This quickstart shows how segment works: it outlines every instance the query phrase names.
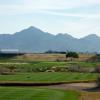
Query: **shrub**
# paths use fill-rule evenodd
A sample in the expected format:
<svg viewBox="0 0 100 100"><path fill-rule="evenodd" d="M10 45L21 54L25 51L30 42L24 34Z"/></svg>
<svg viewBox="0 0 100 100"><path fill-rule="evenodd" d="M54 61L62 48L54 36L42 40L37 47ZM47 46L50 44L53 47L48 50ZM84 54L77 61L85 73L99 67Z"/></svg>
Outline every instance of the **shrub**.
<svg viewBox="0 0 100 100"><path fill-rule="evenodd" d="M100 65L97 65L95 68L95 72L98 73L100 73Z"/></svg>
<svg viewBox="0 0 100 100"><path fill-rule="evenodd" d="M73 59L74 58L79 58L79 57L78 53L74 52L69 52L66 54L66 58L70 58L71 62Z"/></svg>
<svg viewBox="0 0 100 100"><path fill-rule="evenodd" d="M70 57L75 58L79 58L79 57L78 53L74 52L69 52L66 54L66 58Z"/></svg>
<svg viewBox="0 0 100 100"><path fill-rule="evenodd" d="M97 87L100 88L100 77L98 77L96 81Z"/></svg>

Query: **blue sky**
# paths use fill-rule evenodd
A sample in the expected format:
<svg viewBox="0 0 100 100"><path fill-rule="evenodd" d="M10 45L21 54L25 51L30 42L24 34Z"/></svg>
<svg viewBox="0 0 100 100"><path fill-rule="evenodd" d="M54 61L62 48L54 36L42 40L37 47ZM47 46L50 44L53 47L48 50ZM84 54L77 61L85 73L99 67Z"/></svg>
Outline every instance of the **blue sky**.
<svg viewBox="0 0 100 100"><path fill-rule="evenodd" d="M43 30L44 31L54 34L61 33L68 33L73 36L79 38L85 36L89 34L94 34L94 33L100 36L100 0L0 0L0 33L10 33L12 34L25 28L27 28L31 26L34 26L39 28Z"/></svg>

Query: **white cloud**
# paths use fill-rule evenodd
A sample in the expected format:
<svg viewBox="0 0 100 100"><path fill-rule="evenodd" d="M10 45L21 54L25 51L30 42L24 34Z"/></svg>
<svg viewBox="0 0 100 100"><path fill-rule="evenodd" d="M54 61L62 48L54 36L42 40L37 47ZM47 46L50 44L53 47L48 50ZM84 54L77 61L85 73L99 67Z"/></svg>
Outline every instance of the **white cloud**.
<svg viewBox="0 0 100 100"><path fill-rule="evenodd" d="M79 0L76 1L76 2L72 0L72 1L65 2L67 1L63 0L56 0L52 2L52 0L34 0L34 3L33 0L24 0L24 2L19 5L6 5L8 4L4 5L0 5L0 12L1 16L2 14L11 15L18 14L31 13L35 13L33 12L47 14L51 15L66 16L76 17L87 18L100 18L100 13L93 14L81 13L82 12L76 13L69 13L65 12L67 13L57 12L51 11L49 10L58 9L63 9L65 10L66 8L70 10L69 7L74 7L78 6L77 7L81 5L90 4L99 4L100 2L100 1L88 0L84 0L80 2Z"/></svg>
<svg viewBox="0 0 100 100"><path fill-rule="evenodd" d="M66 13L68 12L64 13L51 11L44 11L40 10L39 13L49 14L52 15L64 16L73 17L86 18L96 18L100 19L100 13L93 14L89 14L85 13L87 14L83 13L85 14L79 13Z"/></svg>
<svg viewBox="0 0 100 100"><path fill-rule="evenodd" d="M100 4L100 0L66 0L68 1L64 0L21 0L21 3L20 0L17 0L18 3L19 1L19 6L17 3L17 5L15 4L11 5L13 4L9 5L11 4L0 5L0 14L6 14L10 15L9 14L11 15L16 14L31 13L37 12L38 13L45 13L53 15L63 16L67 16L80 17L96 18L99 18L100 16L100 14L95 14L97 15L92 14L92 15L90 14L86 14L76 13L72 14L74 13L69 13L53 12L47 10L52 10L59 9L57 10L63 9L61 10L69 9L69 12L72 8L74 9L79 7L83 7L81 6L85 7L87 5L91 6L93 5Z"/></svg>
<svg viewBox="0 0 100 100"><path fill-rule="evenodd" d="M19 10L20 8L20 10L24 8L29 10L37 10L35 9L39 10L43 10L44 8L44 10L49 9L66 9L78 7L83 6L89 5L92 6L90 5L100 4L100 1L98 0L20 0L22 1L18 0L16 1L19 2L19 5L15 3L16 4L11 5L13 4L3 5L1 3L0 8L1 8L5 9L10 7L10 8L14 9L12 8L16 9L15 8Z"/></svg>
<svg viewBox="0 0 100 100"><path fill-rule="evenodd" d="M33 8L42 9L63 9L67 8L65 9L69 8L80 7L80 6L93 5L100 4L100 1L98 0L33 0L35 1L31 0L24 0L24 4L28 6L32 6Z"/></svg>

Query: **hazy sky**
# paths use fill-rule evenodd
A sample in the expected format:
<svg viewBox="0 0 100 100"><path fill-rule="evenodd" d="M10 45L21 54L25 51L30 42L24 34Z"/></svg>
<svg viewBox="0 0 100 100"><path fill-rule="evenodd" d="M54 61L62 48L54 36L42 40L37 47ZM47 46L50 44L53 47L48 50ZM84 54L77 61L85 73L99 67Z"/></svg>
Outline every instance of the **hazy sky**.
<svg viewBox="0 0 100 100"><path fill-rule="evenodd" d="M93 34L94 33L99 35L100 37L100 0L0 0L0 33L14 33L30 26L34 26L39 28L43 30L53 34L62 33L68 33L74 36L75 37L81 37L85 36L89 34Z"/></svg>

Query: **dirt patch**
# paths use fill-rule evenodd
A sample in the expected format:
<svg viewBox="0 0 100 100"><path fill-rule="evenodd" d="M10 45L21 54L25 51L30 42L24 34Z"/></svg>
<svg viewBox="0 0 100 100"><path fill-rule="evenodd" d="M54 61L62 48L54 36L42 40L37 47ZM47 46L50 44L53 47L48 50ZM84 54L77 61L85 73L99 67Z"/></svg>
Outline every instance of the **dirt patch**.
<svg viewBox="0 0 100 100"><path fill-rule="evenodd" d="M71 83L73 84L68 84L73 87L74 87L87 88L95 87L97 85L94 83Z"/></svg>
<svg viewBox="0 0 100 100"><path fill-rule="evenodd" d="M66 61L66 55L65 54L25 54L26 55L18 56L15 58L20 60L26 60L26 61ZM90 54L79 54L79 58L78 59L76 59L76 61L86 61L95 55ZM75 60L75 59L74 59Z"/></svg>
<svg viewBox="0 0 100 100"><path fill-rule="evenodd" d="M85 89L88 89L96 87L96 84L94 83L71 83L67 84L63 84L55 85L45 86L41 86L44 88L48 88L57 89L70 90L83 91L88 91ZM40 85L39 87L41 87Z"/></svg>
<svg viewBox="0 0 100 100"><path fill-rule="evenodd" d="M81 94L81 95L79 99L80 100L100 100L100 92L84 92L82 93Z"/></svg>

